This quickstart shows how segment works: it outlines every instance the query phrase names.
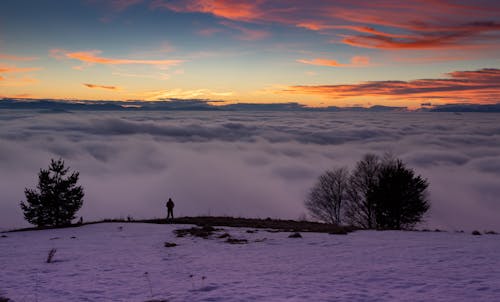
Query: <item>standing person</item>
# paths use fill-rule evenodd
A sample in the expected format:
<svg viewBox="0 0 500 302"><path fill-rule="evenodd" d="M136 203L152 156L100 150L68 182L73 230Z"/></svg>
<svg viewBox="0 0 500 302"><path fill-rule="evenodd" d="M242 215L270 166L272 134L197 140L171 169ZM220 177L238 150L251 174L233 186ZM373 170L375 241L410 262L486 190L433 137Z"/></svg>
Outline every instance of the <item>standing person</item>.
<svg viewBox="0 0 500 302"><path fill-rule="evenodd" d="M173 213L173 209L175 205L171 198L170 197L166 204L167 210L167 221L170 218L174 219Z"/></svg>

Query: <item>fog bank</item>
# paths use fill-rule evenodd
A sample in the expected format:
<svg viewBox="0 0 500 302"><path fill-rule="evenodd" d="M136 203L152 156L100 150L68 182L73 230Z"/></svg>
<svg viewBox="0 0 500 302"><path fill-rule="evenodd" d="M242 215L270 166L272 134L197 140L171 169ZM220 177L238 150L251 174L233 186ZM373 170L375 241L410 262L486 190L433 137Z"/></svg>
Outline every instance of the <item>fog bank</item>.
<svg viewBox="0 0 500 302"><path fill-rule="evenodd" d="M420 174L429 179L432 207L425 226L451 229L492 229L500 231L500 139L500 113L468 113L460 115L449 113L398 113L240 112L112 112L42 113L32 111L0 111L0 228L27 226L18 203L24 199L24 187L36 187L38 169L47 167L51 158L62 157L71 168L79 171L86 195L83 208L77 213L88 220L131 216L135 218L163 217L166 213L164 203L171 196L176 203L175 215L229 215L251 217L297 218L307 213L302 202L318 175L328 168L346 166L350 168L367 152L392 152L403 159Z"/></svg>

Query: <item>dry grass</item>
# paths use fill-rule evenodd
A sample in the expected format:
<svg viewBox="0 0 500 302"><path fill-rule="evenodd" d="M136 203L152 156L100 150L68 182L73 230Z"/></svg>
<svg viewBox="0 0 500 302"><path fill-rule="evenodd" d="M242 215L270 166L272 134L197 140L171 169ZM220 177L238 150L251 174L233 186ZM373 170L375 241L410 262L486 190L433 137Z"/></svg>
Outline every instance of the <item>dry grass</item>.
<svg viewBox="0 0 500 302"><path fill-rule="evenodd" d="M47 256L46 263L51 263L53 262L53 258L55 254L57 251L57 249L53 248L49 251L49 252Z"/></svg>

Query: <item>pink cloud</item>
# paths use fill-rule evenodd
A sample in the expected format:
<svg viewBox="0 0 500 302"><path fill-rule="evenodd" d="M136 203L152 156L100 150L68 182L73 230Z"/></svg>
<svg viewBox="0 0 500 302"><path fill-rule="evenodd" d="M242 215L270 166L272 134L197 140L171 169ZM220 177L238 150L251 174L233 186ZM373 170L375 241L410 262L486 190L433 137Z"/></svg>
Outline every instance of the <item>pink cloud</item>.
<svg viewBox="0 0 500 302"><path fill-rule="evenodd" d="M259 4L266 1L260 0L253 1L237 0L195 0L169 1L155 0L152 5L153 8L164 8L178 12L197 12L208 13L220 17L232 20L245 21L255 20L259 18L262 12L259 8Z"/></svg>

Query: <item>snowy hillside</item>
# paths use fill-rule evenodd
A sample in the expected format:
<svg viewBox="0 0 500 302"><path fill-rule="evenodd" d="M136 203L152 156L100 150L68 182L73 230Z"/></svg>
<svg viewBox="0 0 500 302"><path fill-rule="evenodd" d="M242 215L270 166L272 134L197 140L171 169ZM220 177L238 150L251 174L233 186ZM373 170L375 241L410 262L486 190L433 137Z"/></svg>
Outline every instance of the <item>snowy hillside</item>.
<svg viewBox="0 0 500 302"><path fill-rule="evenodd" d="M191 226L129 223L105 223L66 229L5 233L0 239L0 295L16 301L146 301L150 300L181 301L497 301L500 296L500 235L473 236L465 233L436 233L384 231L360 231L344 235L334 235L315 233L302 233L303 238L288 238L289 233L267 231L225 227L210 239L186 236L178 239L172 230ZM249 240L247 244L229 244L217 236L226 232L234 238ZM48 252L53 248L57 249L52 263L46 263ZM165 247L165 242L177 243L176 247Z"/></svg>

